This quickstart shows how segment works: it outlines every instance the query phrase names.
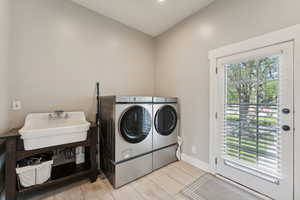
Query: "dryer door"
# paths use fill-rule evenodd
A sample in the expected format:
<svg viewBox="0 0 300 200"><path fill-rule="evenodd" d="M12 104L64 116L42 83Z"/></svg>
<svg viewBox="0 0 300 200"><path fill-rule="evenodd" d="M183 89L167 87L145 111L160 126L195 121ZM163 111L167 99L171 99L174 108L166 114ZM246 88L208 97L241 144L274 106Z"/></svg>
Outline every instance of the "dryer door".
<svg viewBox="0 0 300 200"><path fill-rule="evenodd" d="M177 113L175 109L175 108L170 105L167 105L163 106L156 112L154 120L154 123L156 131L161 135L167 136L173 133L177 125Z"/></svg>
<svg viewBox="0 0 300 200"><path fill-rule="evenodd" d="M120 130L121 134L126 141L132 143L138 143L144 140L151 132L151 115L148 111L148 110L141 106L135 105L137 106L132 106L127 109L123 114L120 119Z"/></svg>

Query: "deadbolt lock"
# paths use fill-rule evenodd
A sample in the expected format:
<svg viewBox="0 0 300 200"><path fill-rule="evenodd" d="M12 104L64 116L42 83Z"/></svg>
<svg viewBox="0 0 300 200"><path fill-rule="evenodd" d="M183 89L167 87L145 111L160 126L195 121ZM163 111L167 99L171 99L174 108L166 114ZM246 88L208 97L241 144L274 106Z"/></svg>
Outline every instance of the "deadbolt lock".
<svg viewBox="0 0 300 200"><path fill-rule="evenodd" d="M290 126L286 125L283 125L282 128L284 131L290 131Z"/></svg>
<svg viewBox="0 0 300 200"><path fill-rule="evenodd" d="M282 109L282 112L285 114L289 114L290 113L290 109L286 108Z"/></svg>

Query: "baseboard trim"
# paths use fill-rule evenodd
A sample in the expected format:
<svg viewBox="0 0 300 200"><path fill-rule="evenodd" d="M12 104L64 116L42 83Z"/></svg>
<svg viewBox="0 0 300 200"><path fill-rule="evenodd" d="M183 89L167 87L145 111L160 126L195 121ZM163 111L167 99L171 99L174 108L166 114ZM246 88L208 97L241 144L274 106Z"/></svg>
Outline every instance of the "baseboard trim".
<svg viewBox="0 0 300 200"><path fill-rule="evenodd" d="M204 162L194 157L188 155L184 153L181 154L181 159L186 162L204 171L214 174L214 170L210 167L209 163Z"/></svg>

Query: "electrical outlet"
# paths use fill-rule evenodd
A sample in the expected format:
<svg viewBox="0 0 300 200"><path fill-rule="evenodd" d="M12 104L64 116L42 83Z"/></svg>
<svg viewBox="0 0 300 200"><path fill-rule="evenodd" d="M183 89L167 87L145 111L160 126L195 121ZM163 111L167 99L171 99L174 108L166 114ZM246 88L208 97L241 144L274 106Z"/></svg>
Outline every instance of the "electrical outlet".
<svg viewBox="0 0 300 200"><path fill-rule="evenodd" d="M196 146L193 145L192 148L192 152L193 154L197 154L197 150Z"/></svg>
<svg viewBox="0 0 300 200"><path fill-rule="evenodd" d="M17 100L13 100L12 105L12 110L17 111L15 110L20 110L21 108L21 101Z"/></svg>

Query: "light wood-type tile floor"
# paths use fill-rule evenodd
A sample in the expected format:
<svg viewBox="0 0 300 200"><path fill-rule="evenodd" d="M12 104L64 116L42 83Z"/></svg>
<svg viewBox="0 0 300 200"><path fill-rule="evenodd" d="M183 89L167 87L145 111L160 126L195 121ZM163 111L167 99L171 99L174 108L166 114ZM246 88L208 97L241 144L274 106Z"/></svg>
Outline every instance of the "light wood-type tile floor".
<svg viewBox="0 0 300 200"><path fill-rule="evenodd" d="M185 186L191 183L201 176L207 173L182 161L178 161L160 169L150 174L124 186L116 190L112 188L108 180L99 178L95 183L91 183L86 180L72 184L71 185L54 190L48 191L42 191L31 196L22 197L19 199L42 200L173 200L171 199L180 200L187 200L180 192Z"/></svg>

